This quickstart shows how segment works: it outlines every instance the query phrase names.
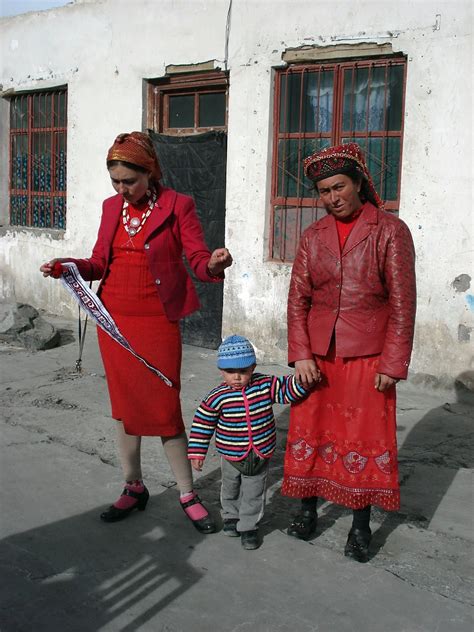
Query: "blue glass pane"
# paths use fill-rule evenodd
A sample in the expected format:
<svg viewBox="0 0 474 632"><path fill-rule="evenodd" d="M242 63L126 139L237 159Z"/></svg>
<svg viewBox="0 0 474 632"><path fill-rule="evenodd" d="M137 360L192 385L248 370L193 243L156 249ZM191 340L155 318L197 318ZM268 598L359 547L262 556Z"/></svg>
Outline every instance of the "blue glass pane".
<svg viewBox="0 0 474 632"><path fill-rule="evenodd" d="M66 197L55 197L53 200L53 228L62 229L66 228Z"/></svg>
<svg viewBox="0 0 474 632"><path fill-rule="evenodd" d="M28 163L28 140L26 135L13 135L12 138L11 185L11 189L27 189L28 187L27 171Z"/></svg>
<svg viewBox="0 0 474 632"><path fill-rule="evenodd" d="M51 226L51 222L50 199L47 197L42 197L34 196L32 199L32 226L37 227L43 228Z"/></svg>
<svg viewBox="0 0 474 632"><path fill-rule="evenodd" d="M32 186L33 191L50 192L52 183L51 182L51 135L47 133L34 133L32 136Z"/></svg>
<svg viewBox="0 0 474 632"><path fill-rule="evenodd" d="M10 221L12 225L21 226L27 226L27 216L28 200L27 196L21 195L12 195L10 202Z"/></svg>

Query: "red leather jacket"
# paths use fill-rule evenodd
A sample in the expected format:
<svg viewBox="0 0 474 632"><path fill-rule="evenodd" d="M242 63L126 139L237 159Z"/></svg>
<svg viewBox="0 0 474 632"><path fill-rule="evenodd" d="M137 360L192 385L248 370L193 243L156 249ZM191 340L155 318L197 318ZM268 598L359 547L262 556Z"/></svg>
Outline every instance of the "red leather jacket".
<svg viewBox="0 0 474 632"><path fill-rule="evenodd" d="M411 354L416 306L415 255L411 234L405 223L393 215L380 210L367 202L340 253L335 217L328 215L311 225L303 234L293 267L288 300L288 343L289 363L292 367L296 360L311 359L313 354L326 356L335 332L336 356L351 357L380 354L378 371L395 378L406 378Z"/></svg>
<svg viewBox="0 0 474 632"><path fill-rule="evenodd" d="M161 187L157 199L157 207L149 217L143 229L145 234L145 249L151 273L156 283L157 290L169 320L175 321L191 313L199 308L199 301L195 288L183 262L183 251L196 277L201 281L220 282L225 276L214 277L209 274L207 267L211 254L206 245L201 226L196 213L193 199L168 188ZM67 259L76 263L83 278L87 280L103 280L107 274L111 255L112 242L121 217L123 199L121 195L116 195L105 200L97 240L90 259ZM100 295L100 284L97 293Z"/></svg>

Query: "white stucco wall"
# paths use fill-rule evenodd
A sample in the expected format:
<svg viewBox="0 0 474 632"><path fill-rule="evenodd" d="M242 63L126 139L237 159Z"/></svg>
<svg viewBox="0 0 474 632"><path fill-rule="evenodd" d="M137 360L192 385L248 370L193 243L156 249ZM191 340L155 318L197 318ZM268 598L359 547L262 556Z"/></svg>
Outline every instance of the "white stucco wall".
<svg viewBox="0 0 474 632"><path fill-rule="evenodd" d="M413 371L452 378L474 367L472 340L474 290L466 278L452 286L457 276L473 276L472 171L471 101L472 97L472 19L470 2L421 0L409 2L366 1L329 3L306 0L234 0L232 7L228 66L230 77L226 238L235 260L225 286L223 335L237 331L250 337L266 360L286 361L286 297L291 266L268 261L268 225L272 148L273 67L282 66L281 56L284 49L311 44L321 46L362 42L387 44L408 56L408 71L400 217L406 221L413 233L418 255L419 304ZM5 231L0 238L0 262L5 280L0 291L49 310L66 312L72 309L62 290L51 280L42 281L36 270L42 261L58 255L87 255L96 235L101 200L111 192L104 164L106 150L118 132L142 128L142 79L164 76L167 64L185 64L224 59L227 1L175 0L92 0L45 12L0 20L1 67L0 78L4 90L36 89L48 85L68 84L68 224L64 236L55 239L35 231ZM0 110L0 141L3 147L7 137ZM7 201L0 183L0 202L5 213Z"/></svg>

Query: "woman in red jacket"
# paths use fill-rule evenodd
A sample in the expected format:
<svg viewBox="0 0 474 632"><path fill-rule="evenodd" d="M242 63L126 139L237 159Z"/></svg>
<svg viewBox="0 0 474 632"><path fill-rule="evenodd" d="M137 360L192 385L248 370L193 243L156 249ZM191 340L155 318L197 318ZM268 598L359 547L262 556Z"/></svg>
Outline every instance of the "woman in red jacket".
<svg viewBox="0 0 474 632"><path fill-rule="evenodd" d="M133 349L168 377L173 384L172 389L102 330L98 329L99 345L105 369L113 416L117 422L118 442L125 483L124 491L117 501L101 514L102 521L113 522L125 518L135 509L144 510L150 496L143 483L140 453L142 436L160 436L180 491L180 502L186 514L201 533L212 533L215 529L214 523L193 488L192 473L187 456L187 443L180 403L181 344L179 319L198 309L199 303L196 291L183 263L183 250L194 273L200 281L221 282L225 268L231 265L232 259L227 249L221 247L211 254L206 245L192 199L159 185L161 174L156 154L149 136L140 132L118 135L107 156L107 166L116 195L105 200L96 244L89 259L56 259L42 265L40 269L44 276L52 276L56 262L73 261L85 280L100 280L98 295Z"/></svg>
<svg viewBox="0 0 474 632"><path fill-rule="evenodd" d="M371 504L387 510L398 510L399 500L395 407L395 383L406 378L411 353L416 305L415 256L410 231L400 219L383 210L383 205L373 186L362 152L357 144L350 143L328 148L304 159L305 173L315 184L328 215L311 225L303 234L293 267L288 300L288 328L289 362L303 386L319 385L306 400L293 406L291 412L282 493L303 499L301 510L287 529L289 535L307 540L316 530L318 496L353 509L353 522L345 548L345 555L361 562L368 560L371 531L369 527Z"/></svg>

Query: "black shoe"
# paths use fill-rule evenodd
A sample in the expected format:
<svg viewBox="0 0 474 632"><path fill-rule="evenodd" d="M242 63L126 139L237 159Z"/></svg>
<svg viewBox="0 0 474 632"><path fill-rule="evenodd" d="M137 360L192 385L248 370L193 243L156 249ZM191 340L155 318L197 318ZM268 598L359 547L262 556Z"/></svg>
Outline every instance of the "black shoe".
<svg viewBox="0 0 474 632"><path fill-rule="evenodd" d="M370 529L367 531L356 528L351 528L344 551L344 555L361 563L366 563L369 559L369 547L371 539L371 533Z"/></svg>
<svg viewBox="0 0 474 632"><path fill-rule="evenodd" d="M195 492L194 495L189 501L184 502L180 501L180 504L188 518L190 519L194 526L200 533L204 534L208 534L216 532L216 527L215 523L209 514L203 518L194 520L189 515L186 510L189 507L193 505L198 504L205 508L200 499L198 495Z"/></svg>
<svg viewBox="0 0 474 632"><path fill-rule="evenodd" d="M243 548L247 550L253 550L259 548L260 544L258 528L254 530L244 531L240 533L241 537L241 543Z"/></svg>
<svg viewBox="0 0 474 632"><path fill-rule="evenodd" d="M239 532L237 530L236 526L238 522L238 519L224 519L223 522L223 528L222 530L224 535L231 537L237 537L239 536Z"/></svg>
<svg viewBox="0 0 474 632"><path fill-rule="evenodd" d="M144 511L149 499L149 493L146 487L144 487L144 492L138 493L125 487L121 495L126 495L137 499L137 502L132 506L126 509L121 509L112 505L99 516L105 522L114 522L122 520L128 516L132 511L136 509L140 511Z"/></svg>
<svg viewBox="0 0 474 632"><path fill-rule="evenodd" d="M313 510L303 510L297 514L287 529L287 535L304 540L308 540L315 532L317 524L317 513Z"/></svg>

